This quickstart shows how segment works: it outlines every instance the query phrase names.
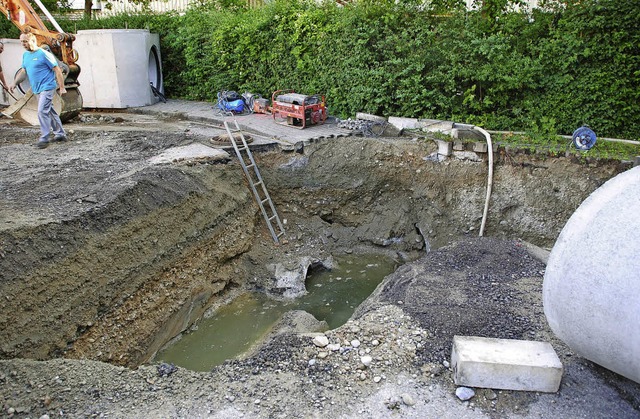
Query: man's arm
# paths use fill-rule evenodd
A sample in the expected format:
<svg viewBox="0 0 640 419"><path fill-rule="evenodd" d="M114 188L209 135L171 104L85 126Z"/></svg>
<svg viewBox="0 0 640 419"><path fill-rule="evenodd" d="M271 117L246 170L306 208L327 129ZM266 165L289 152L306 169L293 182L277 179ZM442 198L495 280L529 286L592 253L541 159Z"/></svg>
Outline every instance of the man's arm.
<svg viewBox="0 0 640 419"><path fill-rule="evenodd" d="M26 72L24 68L20 68L16 74L16 75L13 82L9 87L9 91L12 92L14 91L15 87L23 81L25 80L26 76Z"/></svg>
<svg viewBox="0 0 640 419"><path fill-rule="evenodd" d="M64 94L66 93L66 89L64 85L64 77L61 68L58 66L53 67L53 68L58 86L60 95Z"/></svg>
<svg viewBox="0 0 640 419"><path fill-rule="evenodd" d="M0 66L0 81L2 84L3 89L8 90L7 83L5 79L4 75L1 64Z"/></svg>

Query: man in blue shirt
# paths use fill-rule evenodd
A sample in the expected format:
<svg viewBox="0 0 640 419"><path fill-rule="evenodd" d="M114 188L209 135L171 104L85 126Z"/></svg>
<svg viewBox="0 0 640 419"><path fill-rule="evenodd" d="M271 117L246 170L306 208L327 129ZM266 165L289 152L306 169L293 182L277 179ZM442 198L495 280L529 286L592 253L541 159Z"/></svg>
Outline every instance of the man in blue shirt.
<svg viewBox="0 0 640 419"><path fill-rule="evenodd" d="M56 89L59 90L60 95L65 94L64 77L55 57L49 52L37 46L37 38L31 33L22 33L20 37L20 42L26 51L23 55L21 68L16 75L14 81L9 89L12 93L16 86L28 76L33 93L38 96L38 116L41 132L41 136L36 145L40 148L46 148L49 143L49 135L53 132L53 141L66 141L66 135L59 116L53 106L53 100Z"/></svg>

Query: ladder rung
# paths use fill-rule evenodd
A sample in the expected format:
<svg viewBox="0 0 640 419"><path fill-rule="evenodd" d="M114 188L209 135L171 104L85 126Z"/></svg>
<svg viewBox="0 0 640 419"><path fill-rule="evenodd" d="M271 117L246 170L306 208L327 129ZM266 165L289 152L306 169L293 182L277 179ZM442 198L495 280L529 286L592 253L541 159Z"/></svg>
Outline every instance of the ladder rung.
<svg viewBox="0 0 640 419"><path fill-rule="evenodd" d="M251 151L242 133L242 130L235 120L236 129L231 129L227 121L225 121L224 125L230 137L230 140L233 145L236 152L237 156L241 163L250 186L252 187L256 201L260 203L263 215L269 227L269 229L275 242L278 243L278 238L285 233L279 220L278 215L268 194L266 188L260 175L257 166L253 160ZM272 225L273 219L276 219L280 228L280 232L276 233ZM273 215L269 218L264 206L268 201ZM253 168L258 181L254 183L254 180L247 169ZM245 161L245 157L240 153L245 150L249 160L249 165ZM255 188L260 185L262 188L264 199L260 196L259 190ZM235 138L234 133L240 133L239 141Z"/></svg>

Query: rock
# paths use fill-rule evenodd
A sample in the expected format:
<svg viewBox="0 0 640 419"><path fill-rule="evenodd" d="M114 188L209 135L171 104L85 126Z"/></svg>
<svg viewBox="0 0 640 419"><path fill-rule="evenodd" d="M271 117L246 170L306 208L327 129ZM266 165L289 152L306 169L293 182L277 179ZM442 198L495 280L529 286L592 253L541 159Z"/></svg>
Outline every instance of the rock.
<svg viewBox="0 0 640 419"><path fill-rule="evenodd" d="M318 335L313 338L313 343L318 347L322 348L326 347L329 343L329 342L328 338L324 335Z"/></svg>
<svg viewBox="0 0 640 419"><path fill-rule="evenodd" d="M329 329L329 327L326 321L319 321L310 313L303 310L293 310L284 314L282 318L273 328L273 334L292 333L306 333L323 332Z"/></svg>
<svg viewBox="0 0 640 419"><path fill-rule="evenodd" d="M331 344L327 345L327 349L331 351L339 351L341 348L340 344L335 343L337 344Z"/></svg>
<svg viewBox="0 0 640 419"><path fill-rule="evenodd" d="M466 401L474 397L476 392L472 389L467 387L458 387L455 392L457 397L462 401Z"/></svg>
<svg viewBox="0 0 640 419"><path fill-rule="evenodd" d="M286 263L277 263L274 268L275 283L269 291L272 294L278 295L288 299L297 298L307 293L305 282L308 269L312 262L311 258L307 257L303 257L296 261L290 261Z"/></svg>
<svg viewBox="0 0 640 419"><path fill-rule="evenodd" d="M367 355L360 357L361 362L365 367L369 367L370 366L372 361L372 357L368 355Z"/></svg>
<svg viewBox="0 0 640 419"><path fill-rule="evenodd" d="M402 402L406 405L409 406L413 406L415 405L415 401L411 395L407 394L403 394L401 397Z"/></svg>
<svg viewBox="0 0 640 419"><path fill-rule="evenodd" d="M352 347L357 348L360 346L360 341L356 339L355 339L350 342L350 343Z"/></svg>

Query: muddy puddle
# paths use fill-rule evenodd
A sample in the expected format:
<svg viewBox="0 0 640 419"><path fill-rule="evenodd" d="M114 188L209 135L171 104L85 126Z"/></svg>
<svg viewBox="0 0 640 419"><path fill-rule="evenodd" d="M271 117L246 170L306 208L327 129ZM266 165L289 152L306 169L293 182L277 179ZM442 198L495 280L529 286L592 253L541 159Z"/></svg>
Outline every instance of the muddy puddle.
<svg viewBox="0 0 640 419"><path fill-rule="evenodd" d="M334 329L347 322L358 305L367 298L384 277L394 271L398 264L394 259L380 255L345 255L335 259L336 265L330 270L318 270L310 274L306 279L307 294L294 300L279 301L271 299L262 293L254 292L242 294L206 318L197 323L190 332L184 334L157 354L154 361L170 363L197 371L206 371L226 361L243 355L271 331L286 312L293 310L303 310L313 315L317 320L325 321L330 329Z"/></svg>

